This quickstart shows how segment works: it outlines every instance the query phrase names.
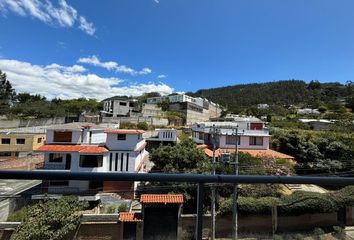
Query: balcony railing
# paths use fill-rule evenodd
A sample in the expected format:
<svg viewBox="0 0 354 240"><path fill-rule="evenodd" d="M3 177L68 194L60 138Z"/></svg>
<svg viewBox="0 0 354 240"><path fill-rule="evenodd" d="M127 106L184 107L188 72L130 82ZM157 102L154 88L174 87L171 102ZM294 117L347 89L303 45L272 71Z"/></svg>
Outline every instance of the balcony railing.
<svg viewBox="0 0 354 240"><path fill-rule="evenodd" d="M99 181L118 181L129 182L133 181L160 182L181 182L196 183L198 187L197 200L197 215L191 216L184 215L182 221L190 221L196 219L195 223L196 229L196 239L202 239L203 233L203 206L204 192L206 188L210 187L209 183L218 184L257 184L261 183L276 184L313 184L339 186L354 185L354 178L332 177L300 177L278 176L252 176L242 175L238 176L232 175L218 175L196 174L167 174L155 173L145 174L123 173L77 173L57 171L47 171L0 171L0 179L22 179L27 180L31 179L50 180L64 180ZM279 216L279 223L274 224L284 227L289 225L287 221L283 220L288 218L272 212L272 215L263 217L265 222L272 224L272 216ZM332 220L336 220L337 214L331 213L322 215ZM249 216L252 220L257 221L256 216ZM243 225L247 219L242 218ZM317 218L323 216L318 214ZM222 216L218 216L219 220Z"/></svg>

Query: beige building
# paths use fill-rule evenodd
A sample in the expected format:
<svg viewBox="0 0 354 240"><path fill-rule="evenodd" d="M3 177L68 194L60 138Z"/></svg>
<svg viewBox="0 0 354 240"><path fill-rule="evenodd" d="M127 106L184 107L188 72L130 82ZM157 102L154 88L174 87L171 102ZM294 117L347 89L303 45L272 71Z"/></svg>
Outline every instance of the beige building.
<svg viewBox="0 0 354 240"><path fill-rule="evenodd" d="M12 158L26 156L36 150L45 143L45 130L38 128L19 128L17 129L6 129L0 130L0 158Z"/></svg>

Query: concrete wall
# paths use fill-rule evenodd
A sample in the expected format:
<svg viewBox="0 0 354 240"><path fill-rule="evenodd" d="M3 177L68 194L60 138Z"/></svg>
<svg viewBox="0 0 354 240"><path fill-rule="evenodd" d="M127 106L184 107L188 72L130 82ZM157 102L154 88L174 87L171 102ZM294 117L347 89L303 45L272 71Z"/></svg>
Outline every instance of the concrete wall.
<svg viewBox="0 0 354 240"><path fill-rule="evenodd" d="M164 118L159 118L141 117L102 117L102 123L115 123L119 124L125 122L136 124L139 122L145 122L150 125L159 126L167 126L168 124L168 120Z"/></svg>
<svg viewBox="0 0 354 240"><path fill-rule="evenodd" d="M324 227L337 225L337 213L319 213L315 214L307 214L296 216L278 216L278 231L287 231L310 230L316 227ZM266 233L272 233L272 215L239 215L239 232ZM181 215L178 232L179 239L184 239L194 235L195 231L196 216L193 213L188 215ZM226 216L217 216L216 221L216 236L219 238L224 238L231 237L232 233L232 218L231 214ZM203 216L203 229L207 232L210 228L211 220L210 216Z"/></svg>
<svg viewBox="0 0 354 240"><path fill-rule="evenodd" d="M337 225L337 213L335 212L333 213L321 213L307 214L296 216L279 216L278 219L278 230L282 231L297 230L310 230L316 227L327 227Z"/></svg>
<svg viewBox="0 0 354 240"><path fill-rule="evenodd" d="M272 216L250 215L248 216L239 216L239 231L256 232L272 232ZM178 239L184 239L190 235L195 233L195 229L196 217L194 214L190 214L186 215L181 215L178 233ZM217 216L216 221L216 237L221 238L231 237L232 231L232 216ZM210 215L208 215L203 217L203 231L207 231L210 230L211 223L211 219Z"/></svg>
<svg viewBox="0 0 354 240"><path fill-rule="evenodd" d="M45 118L39 119L21 120L17 119L11 120L0 120L0 128L10 128L27 127L40 126L44 126L56 124L64 124L65 122L65 117L60 117L56 118Z"/></svg>
<svg viewBox="0 0 354 240"><path fill-rule="evenodd" d="M133 150L140 144L142 144L139 142L144 142L144 139L143 141L142 137L141 135L139 140L138 138L140 134L126 134L126 140L118 140L117 138L117 134L107 134L107 136L106 145L109 150L122 150L120 151L129 150Z"/></svg>
<svg viewBox="0 0 354 240"><path fill-rule="evenodd" d="M74 237L75 233L71 234L64 239L71 240L122 240L123 238L123 224L121 223L84 223L86 224L81 224L76 234L76 237ZM0 240L9 240L13 231L14 230L0 230Z"/></svg>

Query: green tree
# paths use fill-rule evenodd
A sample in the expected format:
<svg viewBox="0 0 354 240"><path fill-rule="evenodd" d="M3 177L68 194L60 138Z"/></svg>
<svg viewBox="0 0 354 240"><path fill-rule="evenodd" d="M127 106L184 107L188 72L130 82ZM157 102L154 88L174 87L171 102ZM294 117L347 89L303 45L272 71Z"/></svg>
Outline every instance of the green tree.
<svg viewBox="0 0 354 240"><path fill-rule="evenodd" d="M138 122L137 124L137 128L141 130L148 130L149 127L147 123L145 122Z"/></svg>
<svg viewBox="0 0 354 240"><path fill-rule="evenodd" d="M57 199L45 200L28 208L26 212L26 216L23 222L13 234L11 239L16 240L64 240L71 233L77 229L80 223L80 211L85 210L88 206L87 202L82 201L78 201L77 197L72 196L68 196Z"/></svg>
<svg viewBox="0 0 354 240"><path fill-rule="evenodd" d="M0 115L7 114L10 107L14 99L16 94L10 82L10 81L7 80L7 77L5 73L3 73L0 69Z"/></svg>

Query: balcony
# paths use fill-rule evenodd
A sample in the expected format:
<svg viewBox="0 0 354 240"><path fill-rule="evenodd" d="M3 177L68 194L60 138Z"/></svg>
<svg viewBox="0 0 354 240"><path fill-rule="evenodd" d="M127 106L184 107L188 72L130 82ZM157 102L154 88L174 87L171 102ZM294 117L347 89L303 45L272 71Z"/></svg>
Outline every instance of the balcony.
<svg viewBox="0 0 354 240"><path fill-rule="evenodd" d="M119 192L105 197L105 201L98 202L96 197L84 197L77 189L69 187L59 187L48 194L42 193L42 198L39 197L44 187L36 187L28 191L27 187L18 193L16 198L12 198L5 192L1 191L2 198L0 199L1 209L0 236L13 234L13 230L21 227L21 216L17 211L21 211L21 207L27 206L29 200L34 201L45 198L40 207L48 202L48 207L54 207L56 202L63 207L62 211L69 212L73 204L79 204L82 200L91 202L76 213L80 213L78 228L74 229L72 235L68 235L65 239L76 240L90 237L90 239L107 238L125 239L129 236L134 239L153 239L157 236L173 239L179 238L188 239L195 237L197 239L208 238L212 235L209 193L211 186L221 188L225 186L232 187L234 183L248 185L264 183L289 185L296 184L296 186L310 183L328 185L347 185L354 184L354 178L330 177L290 177L268 176L203 175L193 174L147 174L71 173L44 171L0 171L0 178L26 182L26 179L93 181L132 181L161 182L188 183L191 188L197 188L194 198L198 204L187 212L186 198L181 194L170 194L162 193L167 189L160 188L150 189L146 188L143 190L155 192L147 194L141 191L135 199L127 201L118 197ZM277 201L259 196L248 201L247 197L241 196L238 201L238 238L271 239L344 239L351 234L350 226L354 226L354 208L349 204L336 208L334 204L338 200L342 201L347 193L343 192L336 199L336 192L342 190L332 190L327 193L313 193L305 192L295 194L297 201L291 201L291 196L283 196L282 200ZM232 205L223 205L217 211L215 228L216 238L230 239L232 235ZM66 194L81 196L75 199L71 198L68 202L64 201L62 189L67 189ZM17 202L15 212L7 207ZM56 224L59 218L54 221L49 220L45 224ZM226 197L226 202L232 202L233 197ZM304 202L312 203L312 199L317 203L304 205ZM55 214L60 215L60 211L55 208ZM41 229L32 228L32 233ZM181 209L181 203L186 206ZM32 210L37 205L31 205Z"/></svg>

